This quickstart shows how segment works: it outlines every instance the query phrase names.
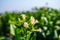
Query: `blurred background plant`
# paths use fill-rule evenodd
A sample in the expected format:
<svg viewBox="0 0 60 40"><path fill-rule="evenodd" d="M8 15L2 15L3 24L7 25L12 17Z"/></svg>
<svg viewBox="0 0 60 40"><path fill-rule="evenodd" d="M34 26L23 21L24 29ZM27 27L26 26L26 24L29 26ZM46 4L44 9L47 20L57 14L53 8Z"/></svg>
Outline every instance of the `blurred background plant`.
<svg viewBox="0 0 60 40"><path fill-rule="evenodd" d="M7 40L11 39L14 40L60 40L60 10L58 10L51 8L41 7L43 8L35 8L35 11L34 12L30 12L30 11L19 13L21 12L5 12L5 14L0 15L0 40L4 39Z"/></svg>

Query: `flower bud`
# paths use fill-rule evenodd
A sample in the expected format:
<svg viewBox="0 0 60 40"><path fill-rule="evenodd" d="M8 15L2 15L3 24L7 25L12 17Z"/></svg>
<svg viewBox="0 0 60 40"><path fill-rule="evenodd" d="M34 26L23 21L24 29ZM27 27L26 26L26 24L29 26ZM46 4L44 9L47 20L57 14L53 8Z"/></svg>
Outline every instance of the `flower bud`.
<svg viewBox="0 0 60 40"><path fill-rule="evenodd" d="M30 21L31 19L31 24L35 24L35 20L33 16L31 16Z"/></svg>

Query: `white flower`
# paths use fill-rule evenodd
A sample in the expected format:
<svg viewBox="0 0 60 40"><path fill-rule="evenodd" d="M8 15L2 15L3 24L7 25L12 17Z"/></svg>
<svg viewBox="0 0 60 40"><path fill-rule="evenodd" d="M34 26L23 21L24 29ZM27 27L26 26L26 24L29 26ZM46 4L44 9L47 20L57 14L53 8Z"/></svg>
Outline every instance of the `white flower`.
<svg viewBox="0 0 60 40"><path fill-rule="evenodd" d="M32 25L33 23L33 25L37 23L39 23L37 19L36 21L32 15L30 19L31 23Z"/></svg>
<svg viewBox="0 0 60 40"><path fill-rule="evenodd" d="M26 15L25 14L21 14L22 18L25 19L26 17Z"/></svg>
<svg viewBox="0 0 60 40"><path fill-rule="evenodd" d="M35 23L39 23L38 19L37 21L36 19Z"/></svg>
<svg viewBox="0 0 60 40"><path fill-rule="evenodd" d="M24 27L27 28L28 28L28 23L26 22L24 22Z"/></svg>
<svg viewBox="0 0 60 40"><path fill-rule="evenodd" d="M47 27L44 26L43 29L46 30L47 30Z"/></svg>
<svg viewBox="0 0 60 40"><path fill-rule="evenodd" d="M35 24L35 20L33 16L31 16L30 21L31 19L31 24Z"/></svg>

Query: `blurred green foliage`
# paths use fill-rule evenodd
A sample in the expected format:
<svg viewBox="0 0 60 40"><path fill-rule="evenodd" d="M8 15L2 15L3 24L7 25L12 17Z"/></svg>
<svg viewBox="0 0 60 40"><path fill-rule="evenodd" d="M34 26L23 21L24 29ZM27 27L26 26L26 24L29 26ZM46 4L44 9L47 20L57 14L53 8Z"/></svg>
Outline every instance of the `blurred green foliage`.
<svg viewBox="0 0 60 40"><path fill-rule="evenodd" d="M0 15L0 36L9 37L10 39L17 40L60 40L60 10L58 10L51 8L41 7L43 8L35 8L35 11L33 12L28 11L26 12L5 12L4 14ZM39 20L37 22L39 23L35 23L36 20ZM9 40L8 38L7 40ZM22 16L22 14L23 14L23 15ZM32 22L31 23L31 21L32 21ZM25 23L25 24L24 25L24 23ZM0 39L1 39L1 38L0 37Z"/></svg>

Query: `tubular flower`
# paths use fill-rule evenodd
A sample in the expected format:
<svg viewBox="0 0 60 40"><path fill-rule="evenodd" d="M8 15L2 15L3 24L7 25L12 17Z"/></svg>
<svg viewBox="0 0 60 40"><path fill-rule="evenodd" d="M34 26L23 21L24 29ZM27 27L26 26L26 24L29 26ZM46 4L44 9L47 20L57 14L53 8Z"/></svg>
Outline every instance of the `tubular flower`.
<svg viewBox="0 0 60 40"><path fill-rule="evenodd" d="M27 28L28 28L28 23L26 22L24 22L24 27Z"/></svg>
<svg viewBox="0 0 60 40"><path fill-rule="evenodd" d="M21 14L22 18L25 19L26 17L26 15L25 14Z"/></svg>
<svg viewBox="0 0 60 40"><path fill-rule="evenodd" d="M37 19L36 21L32 15L30 19L31 20L31 24L33 24L33 25L37 23L39 23Z"/></svg>
<svg viewBox="0 0 60 40"><path fill-rule="evenodd" d="M35 20L33 16L31 16L30 21L31 19L31 24L35 24Z"/></svg>
<svg viewBox="0 0 60 40"><path fill-rule="evenodd" d="M46 30L47 30L47 27L44 26L43 29Z"/></svg>
<svg viewBox="0 0 60 40"><path fill-rule="evenodd" d="M39 23L38 19L37 21L36 19L35 23Z"/></svg>

